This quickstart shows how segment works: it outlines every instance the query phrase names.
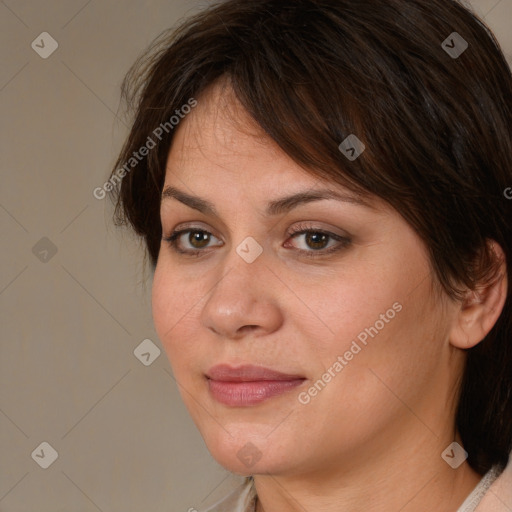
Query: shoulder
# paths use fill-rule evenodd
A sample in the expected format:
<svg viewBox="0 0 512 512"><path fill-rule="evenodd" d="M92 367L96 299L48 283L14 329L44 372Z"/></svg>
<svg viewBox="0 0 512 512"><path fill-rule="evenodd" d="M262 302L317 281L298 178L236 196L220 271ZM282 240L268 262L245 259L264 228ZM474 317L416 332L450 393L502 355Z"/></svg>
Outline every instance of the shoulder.
<svg viewBox="0 0 512 512"><path fill-rule="evenodd" d="M247 478L246 481L229 494L209 508L199 512L255 512L255 506L256 492L252 478Z"/></svg>
<svg viewBox="0 0 512 512"><path fill-rule="evenodd" d="M476 512L510 512L512 509L512 453L511 455L508 464L503 471L493 483L482 499L475 511Z"/></svg>

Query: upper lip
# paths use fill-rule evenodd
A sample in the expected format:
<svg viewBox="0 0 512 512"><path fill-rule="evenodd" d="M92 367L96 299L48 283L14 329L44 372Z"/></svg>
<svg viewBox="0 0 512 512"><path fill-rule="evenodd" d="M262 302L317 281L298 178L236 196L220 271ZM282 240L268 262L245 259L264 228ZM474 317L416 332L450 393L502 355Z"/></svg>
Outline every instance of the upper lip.
<svg viewBox="0 0 512 512"><path fill-rule="evenodd" d="M218 381L233 382L269 381L287 381L301 379L305 378L297 374L288 374L276 371L266 367L251 365L244 365L236 367L232 367L226 364L216 365L209 369L206 375L209 379Z"/></svg>

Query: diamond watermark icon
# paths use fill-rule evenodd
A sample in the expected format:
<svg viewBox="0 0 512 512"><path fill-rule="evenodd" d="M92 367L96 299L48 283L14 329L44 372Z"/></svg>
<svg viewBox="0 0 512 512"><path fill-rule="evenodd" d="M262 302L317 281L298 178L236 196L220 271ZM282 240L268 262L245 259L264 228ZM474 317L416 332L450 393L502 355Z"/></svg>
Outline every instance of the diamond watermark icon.
<svg viewBox="0 0 512 512"><path fill-rule="evenodd" d="M46 59L53 54L58 47L58 42L47 32L43 32L33 40L31 44L32 49L37 53L38 53L41 58Z"/></svg>
<svg viewBox="0 0 512 512"><path fill-rule="evenodd" d="M263 251L263 249L260 245L255 239L251 237L246 237L243 241L237 248L236 251L247 263L251 263L255 261L259 257Z"/></svg>
<svg viewBox="0 0 512 512"><path fill-rule="evenodd" d="M453 59L457 59L469 46L466 40L459 34L456 32L452 32L443 42L441 46Z"/></svg>
<svg viewBox="0 0 512 512"><path fill-rule="evenodd" d="M357 159L365 150L365 145L355 134L351 134L346 138L342 142L338 147L348 160L353 161Z"/></svg>
<svg viewBox="0 0 512 512"><path fill-rule="evenodd" d="M442 452L441 457L454 469L458 468L467 458L468 454L461 445L456 442L453 442Z"/></svg>
<svg viewBox="0 0 512 512"><path fill-rule="evenodd" d="M262 452L252 443L248 442L237 452L237 456L241 462L245 464L246 466L250 468L260 460L262 456Z"/></svg>
<svg viewBox="0 0 512 512"><path fill-rule="evenodd" d="M43 442L32 452L31 457L41 468L46 469L58 458L58 454L56 450L47 442Z"/></svg>
<svg viewBox="0 0 512 512"><path fill-rule="evenodd" d="M53 242L46 237L42 237L32 248L32 252L41 262L46 263L57 253L57 248Z"/></svg>
<svg viewBox="0 0 512 512"><path fill-rule="evenodd" d="M134 353L135 357L141 361L145 366L149 366L160 356L161 352L159 348L149 339L145 339L135 348Z"/></svg>

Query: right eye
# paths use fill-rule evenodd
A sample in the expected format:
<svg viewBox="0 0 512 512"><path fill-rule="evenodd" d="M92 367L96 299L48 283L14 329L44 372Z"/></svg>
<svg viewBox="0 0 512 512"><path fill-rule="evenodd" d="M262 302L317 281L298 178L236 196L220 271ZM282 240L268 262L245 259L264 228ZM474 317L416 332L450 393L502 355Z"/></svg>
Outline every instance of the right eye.
<svg viewBox="0 0 512 512"><path fill-rule="evenodd" d="M174 231L168 236L163 238L164 241L168 242L172 249L178 253L193 256L198 256L205 251L201 250L208 245L212 237L216 238L213 234L203 229L195 228L188 228ZM190 247L183 248L183 243L190 244Z"/></svg>

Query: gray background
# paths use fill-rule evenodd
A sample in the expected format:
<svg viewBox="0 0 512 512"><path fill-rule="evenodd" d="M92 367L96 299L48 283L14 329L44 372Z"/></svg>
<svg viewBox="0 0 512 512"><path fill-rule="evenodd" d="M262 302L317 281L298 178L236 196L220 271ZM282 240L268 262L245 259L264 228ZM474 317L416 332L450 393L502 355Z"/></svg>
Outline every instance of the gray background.
<svg viewBox="0 0 512 512"><path fill-rule="evenodd" d="M0 80L1 138L0 225L2 242L0 280L1 335L0 370L0 512L113 511L185 511L210 504L240 482L213 461L181 401L168 361L152 325L150 296L151 274L142 264L142 251L129 232L111 226L111 202L94 199L91 191L105 182L128 128L118 113L120 83L129 66L157 34L208 3L188 0L106 1L92 0L0 0ZM512 63L512 0L479 0L472 3L494 31ZM59 43L56 51L44 60L30 45L43 32L47 32ZM162 351L157 358L152 347L147 367L133 352L147 338ZM49 443L59 456L46 470L39 465L51 459L51 451L42 442Z"/></svg>

